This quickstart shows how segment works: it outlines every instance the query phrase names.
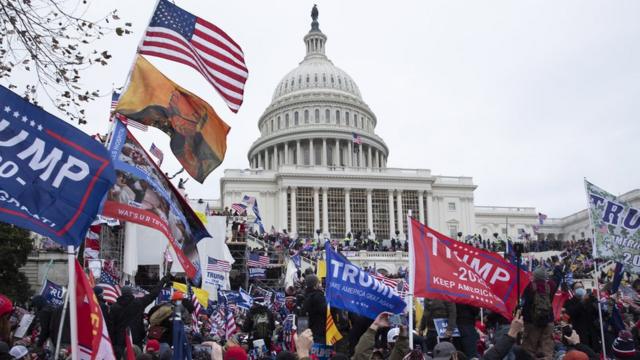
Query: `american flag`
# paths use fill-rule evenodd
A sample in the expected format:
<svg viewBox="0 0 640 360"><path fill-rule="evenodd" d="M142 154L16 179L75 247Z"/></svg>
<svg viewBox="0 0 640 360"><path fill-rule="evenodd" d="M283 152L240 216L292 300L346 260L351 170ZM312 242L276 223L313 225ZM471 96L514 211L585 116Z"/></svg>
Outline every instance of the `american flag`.
<svg viewBox="0 0 640 360"><path fill-rule="evenodd" d="M538 218L540 226L541 225L543 225L545 220L547 219L547 215L542 213L538 213Z"/></svg>
<svg viewBox="0 0 640 360"><path fill-rule="evenodd" d="M231 265L228 261L220 260L210 257L208 257L207 268L208 271L214 271L229 272L231 269Z"/></svg>
<svg viewBox="0 0 640 360"><path fill-rule="evenodd" d="M353 139L353 143L358 145L362 144L362 139L360 135L355 133L352 133Z"/></svg>
<svg viewBox="0 0 640 360"><path fill-rule="evenodd" d="M152 144L149 151L153 155L159 160L158 166L161 166L164 156L163 152L154 144L156 143L152 143Z"/></svg>
<svg viewBox="0 0 640 360"><path fill-rule="evenodd" d="M243 101L244 86L248 76L248 72L244 59L244 55L239 45L218 27L186 11L166 0L160 0L139 49L140 54L146 54L178 62L189 66L201 73L223 98L231 111L237 112Z"/></svg>
<svg viewBox="0 0 640 360"><path fill-rule="evenodd" d="M110 112L113 112L115 109L117 105L121 94L115 91L112 92L112 97L110 109Z"/></svg>
<svg viewBox="0 0 640 360"><path fill-rule="evenodd" d="M114 277L107 272L103 270L101 273L100 277L96 286L103 288L103 295L105 302L110 303L114 303L121 294L121 289Z"/></svg>
<svg viewBox="0 0 640 360"><path fill-rule="evenodd" d="M270 262L270 261L269 257L261 255L257 253L250 253L247 262L247 266L251 267L255 267L264 268L268 266Z"/></svg>
<svg viewBox="0 0 640 360"><path fill-rule="evenodd" d="M402 279L394 279L388 278L378 273L372 273L371 275L376 279L380 281L384 284L392 289L401 296L405 296L409 289L408 283L405 281L402 282L402 286L399 290L398 285Z"/></svg>
<svg viewBox="0 0 640 360"><path fill-rule="evenodd" d="M139 122L136 121L128 118L121 114L118 113L114 115L117 118L124 124L145 132L148 131L148 126ZM112 121L113 117L109 120Z"/></svg>
<svg viewBox="0 0 640 360"><path fill-rule="evenodd" d="M295 314L288 314L283 323L283 345L286 350L291 351L295 351L294 334L296 330L295 319Z"/></svg>
<svg viewBox="0 0 640 360"><path fill-rule="evenodd" d="M226 340L230 339L238 330L235 322L235 318L232 310L227 306L226 309L226 317L225 330L225 334Z"/></svg>
<svg viewBox="0 0 640 360"><path fill-rule="evenodd" d="M238 212L238 214L242 214L246 213L246 211L247 205L240 203L233 203L231 206L232 209Z"/></svg>
<svg viewBox="0 0 640 360"><path fill-rule="evenodd" d="M252 196L244 195L242 201L242 203L247 205L251 205L255 203L256 198Z"/></svg>
<svg viewBox="0 0 640 360"><path fill-rule="evenodd" d="M213 312L209 320L211 327L210 334L219 336L220 338L224 338L226 334L225 323L225 309L220 305L217 310Z"/></svg>

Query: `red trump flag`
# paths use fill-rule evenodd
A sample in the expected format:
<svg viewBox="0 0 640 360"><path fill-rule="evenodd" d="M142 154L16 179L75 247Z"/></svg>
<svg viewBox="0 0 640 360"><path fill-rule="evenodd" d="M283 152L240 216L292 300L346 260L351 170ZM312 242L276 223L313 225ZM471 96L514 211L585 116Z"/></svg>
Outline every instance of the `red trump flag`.
<svg viewBox="0 0 640 360"><path fill-rule="evenodd" d="M415 269L411 269L414 273L414 296L437 299L485 308L500 314L508 319L512 319L512 314L505 303L505 301L496 294L490 285L492 281L497 284L497 278L501 277L501 272L494 272L492 276L485 274L490 279L486 280L466 262L461 248L456 247L458 243L411 218L411 225L413 249L412 255ZM476 248L472 255L476 256L481 254L475 252ZM511 281L515 284L515 278Z"/></svg>

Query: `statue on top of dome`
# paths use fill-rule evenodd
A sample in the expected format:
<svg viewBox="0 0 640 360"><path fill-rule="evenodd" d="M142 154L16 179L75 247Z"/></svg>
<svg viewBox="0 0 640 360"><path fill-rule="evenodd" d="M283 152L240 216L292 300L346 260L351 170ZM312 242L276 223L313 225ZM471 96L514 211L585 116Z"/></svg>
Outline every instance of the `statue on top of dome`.
<svg viewBox="0 0 640 360"><path fill-rule="evenodd" d="M316 3L314 5L311 12L312 21L317 22L318 16L319 14Z"/></svg>

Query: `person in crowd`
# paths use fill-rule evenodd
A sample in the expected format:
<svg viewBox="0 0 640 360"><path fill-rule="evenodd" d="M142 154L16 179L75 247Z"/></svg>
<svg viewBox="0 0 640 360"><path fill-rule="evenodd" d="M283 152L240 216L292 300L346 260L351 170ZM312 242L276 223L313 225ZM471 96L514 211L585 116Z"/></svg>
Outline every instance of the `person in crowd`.
<svg viewBox="0 0 640 360"><path fill-rule="evenodd" d="M629 331L625 330L621 330L618 335L618 336L614 341L612 346L613 354L615 359L627 359L636 360L640 359L640 355L633 340L633 336Z"/></svg>
<svg viewBox="0 0 640 360"><path fill-rule="evenodd" d="M456 321L457 327L460 333L460 337L454 338L454 343L459 351L464 352L467 357L472 358L477 357L477 343L479 339L479 334L475 327L476 318L478 317L480 312L479 308L464 304L456 304Z"/></svg>
<svg viewBox="0 0 640 360"><path fill-rule="evenodd" d="M109 325L111 341L117 358L119 359L123 356L125 347L125 340L127 335L127 330L129 330L135 344L143 343L139 337L141 332L144 333L143 314L146 307L156 299L162 287L170 283L170 278L165 275L159 282L149 293L139 298L135 298L133 294L133 288L126 286L122 287L120 295L110 309L110 323Z"/></svg>
<svg viewBox="0 0 640 360"><path fill-rule="evenodd" d="M435 346L438 341L438 335L435 328L434 319L441 318L446 318L448 322L446 331L444 337L448 339L452 337L453 331L455 329L457 316L456 309L456 304L437 299L425 299L425 306L423 316L420 322L419 328L419 332L421 335L426 337L426 342L427 350L431 351Z"/></svg>
<svg viewBox="0 0 640 360"><path fill-rule="evenodd" d="M273 314L265 305L263 297L254 297L253 305L251 308L243 325L243 331L251 334L252 340L256 340L260 339L264 340L267 349L271 349L271 340L272 334L275 329L275 322Z"/></svg>
<svg viewBox="0 0 640 360"><path fill-rule="evenodd" d="M369 360L375 352L375 338L378 331L384 328L389 328L390 325L389 320L390 313L382 312L376 318L366 331L360 338L355 348L355 354L352 358L352 360ZM397 330L397 336L394 335L395 331L390 330L392 341L395 337L395 341L390 346L391 352L390 350L389 360L400 360L404 358L404 356L410 352L407 328L403 326ZM389 336L387 333L387 340Z"/></svg>
<svg viewBox="0 0 640 360"><path fill-rule="evenodd" d="M97 286L93 288L94 294L95 294L103 316L105 325L110 323L109 318L109 307L105 300L104 299L103 293L104 291L102 287Z"/></svg>
<svg viewBox="0 0 640 360"><path fill-rule="evenodd" d="M35 322L39 325L40 331L35 344L37 350L41 351L48 339L52 344L56 344L58 335L60 328L59 326L62 318L62 306L49 304L42 295L35 295L30 302L35 312ZM66 346L70 344L70 326L64 325L61 337L61 345ZM69 324L69 312L65 316L65 324Z"/></svg>
<svg viewBox="0 0 640 360"><path fill-rule="evenodd" d="M152 308L149 312L149 323L150 325L148 333L149 338L158 340L162 348L167 348L173 344L173 332L174 316L178 308L180 311L180 318L186 326L190 325L192 319L190 315L195 310L194 306L190 300L186 298L184 293L180 291L174 291L169 302L160 304Z"/></svg>
<svg viewBox="0 0 640 360"><path fill-rule="evenodd" d="M505 358L517 341L518 335L524 330L524 324L520 310L518 311L509 326L508 332L497 337L494 346L489 349L483 356L483 360L500 360Z"/></svg>
<svg viewBox="0 0 640 360"><path fill-rule="evenodd" d="M553 281L548 279L548 275L546 271L543 267L539 267L533 273L533 280L527 287L524 292L523 318L525 327L523 338L523 348L535 356L549 360L553 358L554 349L553 332L553 312L552 305L553 299L556 289L556 285Z"/></svg>
<svg viewBox="0 0 640 360"><path fill-rule="evenodd" d="M598 327L596 325L599 318L597 306L598 302L594 295L586 291L582 282L578 281L573 284L573 289L574 297L565 302L564 307L570 318L570 323L579 336L581 343L586 345L593 349L600 349L600 335Z"/></svg>
<svg viewBox="0 0 640 360"><path fill-rule="evenodd" d="M313 333L314 341L318 343L325 343L325 338L326 316L327 307L324 294L318 277L314 274L310 274L305 277L305 284L304 301L302 309L302 313L307 315L309 319L309 327Z"/></svg>

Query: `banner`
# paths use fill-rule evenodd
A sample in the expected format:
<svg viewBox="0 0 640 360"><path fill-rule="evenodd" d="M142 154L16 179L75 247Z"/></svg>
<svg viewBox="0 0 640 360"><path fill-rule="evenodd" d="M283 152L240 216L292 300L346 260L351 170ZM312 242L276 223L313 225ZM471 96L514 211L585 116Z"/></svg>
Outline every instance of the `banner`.
<svg viewBox="0 0 640 360"><path fill-rule="evenodd" d="M266 277L266 269L264 268L256 268L250 267L249 269L248 267L249 273L249 278L252 279L265 279Z"/></svg>
<svg viewBox="0 0 640 360"><path fill-rule="evenodd" d="M58 306L62 306L64 302L64 289L62 286L55 283L47 279L44 284L42 289L41 294L47 301L50 304Z"/></svg>
<svg viewBox="0 0 640 360"><path fill-rule="evenodd" d="M186 171L196 180L202 184L208 174L220 165L224 158L227 146L226 138L230 128L216 113L210 105L200 98L170 80L142 56L138 56L127 91L121 96L115 111L140 123L158 128L171 137L170 146L173 153Z"/></svg>
<svg viewBox="0 0 640 360"><path fill-rule="evenodd" d="M350 311L363 316L373 319L382 312L401 313L406 305L402 298L398 296L395 290L390 288L350 262L340 254L334 251L327 241L325 245L326 255L326 288L325 293L326 301L334 307Z"/></svg>
<svg viewBox="0 0 640 360"><path fill-rule="evenodd" d="M448 325L448 319L446 318L435 318L433 319L435 328L439 338L444 338L446 335L446 333ZM452 332L452 337L460 337L461 335L459 330L456 326Z"/></svg>
<svg viewBox="0 0 640 360"><path fill-rule="evenodd" d="M223 289L226 288L226 274L225 272L217 271L208 271L206 272L206 276L204 279L204 283L210 285L211 285L215 288L219 287Z"/></svg>
<svg viewBox="0 0 640 360"><path fill-rule="evenodd" d="M590 217L594 234L594 258L610 259L623 264L626 271L640 273L640 232L637 231L640 226L640 209L632 207L622 200L585 180L585 184L589 205Z"/></svg>
<svg viewBox="0 0 640 360"><path fill-rule="evenodd" d="M77 317L79 359L83 360L88 359L115 359L105 321L96 297L80 263L76 259L75 264L76 279Z"/></svg>
<svg viewBox="0 0 640 360"><path fill-rule="evenodd" d="M200 289L202 288L191 287L191 290L195 295L198 301L205 310L208 306L209 298L209 294L206 290ZM183 293L187 296L188 292L187 285L182 283L174 282L172 284L173 289L177 290ZM195 306L197 304L192 304Z"/></svg>
<svg viewBox="0 0 640 360"><path fill-rule="evenodd" d="M186 201L173 186L133 136L120 121L116 121L109 150L117 175L116 183L109 192L104 205L103 214L106 216L132 222L159 230L167 237L175 252L181 265L194 284L201 284L201 266L196 244L201 238L211 237L202 223Z"/></svg>
<svg viewBox="0 0 640 360"><path fill-rule="evenodd" d="M506 306L508 311L512 314L517 305L518 299L516 278L518 269L517 265L513 263L496 253L476 248L450 238L430 228L426 228L428 232L433 234L445 245L451 249L456 258L466 264L478 275L483 279L494 294L499 297ZM520 267L520 292L523 293L530 281L530 274ZM419 226L423 225L416 221Z"/></svg>
<svg viewBox="0 0 640 360"><path fill-rule="evenodd" d="M33 105L4 87L0 86L0 220L33 231L64 245L79 246L95 217L105 193L115 181L115 175L106 150L101 144L73 126Z"/></svg>
<svg viewBox="0 0 640 360"><path fill-rule="evenodd" d="M496 282L498 277L503 276L501 272L496 272L487 282L470 266L459 258L457 253L459 242L451 243L451 247L444 242L448 238L425 226L411 218L413 251L409 256L414 256L415 269L409 269L415 273L414 296L436 299L458 303L468 304L473 306L485 308L498 313L508 319L513 318L502 299L495 295L489 285L492 281ZM510 280L515 283L515 279Z"/></svg>

